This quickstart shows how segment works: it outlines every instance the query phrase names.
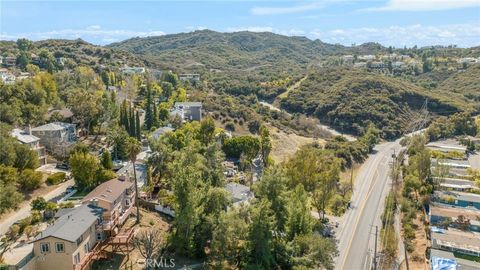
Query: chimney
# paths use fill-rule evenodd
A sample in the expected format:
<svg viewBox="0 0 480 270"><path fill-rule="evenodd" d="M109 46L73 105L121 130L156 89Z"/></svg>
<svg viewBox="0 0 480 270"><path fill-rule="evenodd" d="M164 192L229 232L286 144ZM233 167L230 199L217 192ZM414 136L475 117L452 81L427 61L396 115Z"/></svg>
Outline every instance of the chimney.
<svg viewBox="0 0 480 270"><path fill-rule="evenodd" d="M97 207L98 205L98 200L96 199L91 199L90 201L90 205Z"/></svg>
<svg viewBox="0 0 480 270"><path fill-rule="evenodd" d="M31 129L31 125L29 124L25 129L26 133L30 135L32 135Z"/></svg>

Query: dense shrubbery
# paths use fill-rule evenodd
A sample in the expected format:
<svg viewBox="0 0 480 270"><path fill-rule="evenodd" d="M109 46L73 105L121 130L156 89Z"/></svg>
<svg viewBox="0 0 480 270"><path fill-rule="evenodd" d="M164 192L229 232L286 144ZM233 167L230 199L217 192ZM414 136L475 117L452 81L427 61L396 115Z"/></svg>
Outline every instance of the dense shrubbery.
<svg viewBox="0 0 480 270"><path fill-rule="evenodd" d="M64 181L66 176L67 175L63 172L57 172L53 174L48 176L46 182L50 185L56 185Z"/></svg>

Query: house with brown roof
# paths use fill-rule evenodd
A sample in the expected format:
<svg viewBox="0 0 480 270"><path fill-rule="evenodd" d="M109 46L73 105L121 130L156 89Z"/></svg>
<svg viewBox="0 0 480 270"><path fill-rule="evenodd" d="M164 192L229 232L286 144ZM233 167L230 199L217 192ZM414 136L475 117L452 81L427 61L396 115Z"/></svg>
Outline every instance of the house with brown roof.
<svg viewBox="0 0 480 270"><path fill-rule="evenodd" d="M113 179L103 183L98 186L82 199L82 203L85 204L101 208L105 210L102 215L101 225L106 235L115 234L120 224L121 226L132 212L133 214L133 207L135 203L135 190L134 183L124 178L122 179Z"/></svg>

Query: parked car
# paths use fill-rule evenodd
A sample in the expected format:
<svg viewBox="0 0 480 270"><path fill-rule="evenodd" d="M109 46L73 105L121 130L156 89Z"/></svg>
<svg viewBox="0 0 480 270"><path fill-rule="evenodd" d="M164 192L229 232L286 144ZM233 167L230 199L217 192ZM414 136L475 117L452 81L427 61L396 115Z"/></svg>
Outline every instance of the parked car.
<svg viewBox="0 0 480 270"><path fill-rule="evenodd" d="M69 165L66 163L57 163L56 166L57 169L68 170L70 169Z"/></svg>

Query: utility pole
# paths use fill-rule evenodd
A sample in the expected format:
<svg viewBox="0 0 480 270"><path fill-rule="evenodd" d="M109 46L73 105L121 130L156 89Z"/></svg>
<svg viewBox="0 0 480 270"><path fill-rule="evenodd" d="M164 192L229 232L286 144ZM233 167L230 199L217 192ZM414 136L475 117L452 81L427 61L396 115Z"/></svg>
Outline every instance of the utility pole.
<svg viewBox="0 0 480 270"><path fill-rule="evenodd" d="M351 187L352 192L353 190L353 166L354 166L352 163L351 170L350 181Z"/></svg>
<svg viewBox="0 0 480 270"><path fill-rule="evenodd" d="M375 226L375 239L374 256L374 270L378 269L377 268L377 238L378 230L378 226Z"/></svg>
<svg viewBox="0 0 480 270"><path fill-rule="evenodd" d="M407 251L405 243L405 240L404 242L404 252L406 264L406 269L409 270L409 266L408 257Z"/></svg>

